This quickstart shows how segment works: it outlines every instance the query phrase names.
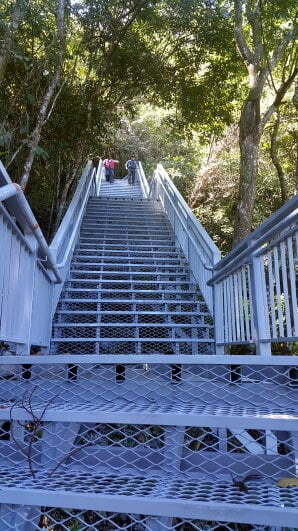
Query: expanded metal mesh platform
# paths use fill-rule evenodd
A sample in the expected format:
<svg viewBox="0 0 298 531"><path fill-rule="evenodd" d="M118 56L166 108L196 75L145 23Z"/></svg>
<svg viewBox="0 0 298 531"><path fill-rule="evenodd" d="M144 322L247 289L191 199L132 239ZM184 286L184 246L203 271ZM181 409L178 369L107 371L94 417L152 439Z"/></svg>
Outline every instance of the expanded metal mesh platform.
<svg viewBox="0 0 298 531"><path fill-rule="evenodd" d="M251 365L247 365L243 358L230 356L229 361L212 356L193 357L191 365L181 356L171 357L172 365L160 355L155 363L151 363L152 357L138 357L140 363L133 363L132 357L119 355L113 359L109 356L52 356L17 358L13 357L3 358L0 376L1 389L0 400L0 418L8 418L10 406L24 396L31 395L31 402L38 408L49 401L48 410L75 412L79 411L87 416L89 412L111 411L111 419L131 422L132 418L129 414L137 415L141 422L148 421L148 413L157 423L190 425L194 424L205 425L227 422L226 426L232 426L234 421L245 427L257 427L277 429L294 429L298 414L298 366L294 366L295 360L287 358L289 365L285 365L284 357L279 357L271 366L259 364L257 358L254 365L253 356L249 357ZM107 419L104 413L103 420Z"/></svg>
<svg viewBox="0 0 298 531"><path fill-rule="evenodd" d="M171 530L182 531L237 531L241 529L243 531L269 531L270 527L247 524L227 523L217 521L195 520L166 517L161 517L138 514L129 514L53 507L45 507L37 508L33 506L25 508L21 511L19 506L8 505L3 507L2 514L2 520L6 526L6 529L16 529L16 524L22 522L22 525L35 525L34 529L45 529L55 531L73 531L77 530L84 531L110 531L114 530L133 531L167 531ZM19 510L19 516L16 515Z"/></svg>
<svg viewBox="0 0 298 531"><path fill-rule="evenodd" d="M298 363L291 356L273 356L270 362L257 356L219 356L214 354L213 320L198 287L191 276L187 262L175 240L169 223L159 203L142 199L110 198L117 186L106 183L101 191L111 196L89 200L68 278L64 286L54 319L50 355L1 357L0 379L0 529L74 531L86 529L150 531L169 530L295 530L298 519L298 486L282 486L280 479L297 477L298 427Z"/></svg>

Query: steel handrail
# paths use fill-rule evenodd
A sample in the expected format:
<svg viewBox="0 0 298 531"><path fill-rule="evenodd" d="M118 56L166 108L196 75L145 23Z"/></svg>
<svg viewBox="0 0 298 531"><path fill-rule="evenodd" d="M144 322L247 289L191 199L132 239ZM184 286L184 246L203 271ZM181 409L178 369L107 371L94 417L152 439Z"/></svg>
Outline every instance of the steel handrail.
<svg viewBox="0 0 298 531"><path fill-rule="evenodd" d="M57 264L59 269L64 267L66 265L67 261L75 240L77 236L78 232L82 219L86 204L89 197L90 189L94 181L94 178L98 171L98 169L95 175L95 169L93 169L91 177L88 185L86 189L85 196L84 198L78 214L77 215L77 219L75 224L72 230L72 233L65 251L64 254L63 260Z"/></svg>
<svg viewBox="0 0 298 531"><path fill-rule="evenodd" d="M81 197L81 193L86 181L86 179L92 168L92 161L88 161L85 167L82 175L79 181L76 189L72 199L65 214L61 223L52 241L51 245L51 249L56 253L58 253L61 246L67 233L68 228L73 216L74 209Z"/></svg>
<svg viewBox="0 0 298 531"><path fill-rule="evenodd" d="M245 248L241 251L243 247L243 241L237 246L223 259L214 267L215 273L213 277L208 283L208 285L212 285L230 274L243 265L248 263L252 256L262 254L262 246L292 224L298 221L298 196L295 196L262 224L246 238L246 243Z"/></svg>
<svg viewBox="0 0 298 531"><path fill-rule="evenodd" d="M215 270L220 269L227 263L230 262L233 256L237 256L244 251L247 251L248 255L251 251L251 242L257 240L262 237L264 233L275 227L278 223L286 217L296 209L298 208L298 195L296 195L288 201L279 209L275 212L253 231L249 234L242 240L224 257L216 264L214 268Z"/></svg>
<svg viewBox="0 0 298 531"><path fill-rule="evenodd" d="M150 190L150 188L141 162L139 161L137 161L137 168L140 181L140 183L144 198L148 198Z"/></svg>
<svg viewBox="0 0 298 531"><path fill-rule="evenodd" d="M210 253L210 257L213 267L220 260L221 254L218 248L202 225L199 221L195 216L190 208L178 190L169 177L167 173L162 164L157 164L157 173L161 179L166 181L168 187L169 187L173 197L169 199L171 199L173 203L173 206L178 207L184 215L185 221L188 225L188 229L190 224L195 234ZM176 201L172 199L175 197ZM151 186L154 186L152 182ZM182 219L181 215L180 217L181 221ZM209 269L209 266L206 267ZM167 191L166 186L165 189Z"/></svg>
<svg viewBox="0 0 298 531"><path fill-rule="evenodd" d="M4 201L13 197L15 198L17 207L26 221L26 234L32 234L35 238L38 244L39 249L45 258L47 268L52 271L56 279L56 283L61 283L62 279L57 266L56 262L40 228L21 187L16 183L12 183L1 187L0 190L0 201Z"/></svg>

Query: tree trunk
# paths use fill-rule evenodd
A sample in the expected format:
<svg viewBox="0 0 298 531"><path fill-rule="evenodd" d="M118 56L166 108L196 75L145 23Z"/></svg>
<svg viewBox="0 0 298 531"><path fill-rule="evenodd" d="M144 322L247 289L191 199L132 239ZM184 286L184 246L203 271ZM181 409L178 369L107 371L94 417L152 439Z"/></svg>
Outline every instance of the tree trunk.
<svg viewBox="0 0 298 531"><path fill-rule="evenodd" d="M256 181L258 168L260 137L260 126L261 122L260 109L260 97L253 88L251 89L241 111L239 136L240 152L240 169L239 196L236 209L234 230L233 247L251 231L253 211L256 193Z"/></svg>
<svg viewBox="0 0 298 531"><path fill-rule="evenodd" d="M298 133L297 131L298 130L294 131L294 135L296 143L296 162L294 171L295 187L295 193L298 194ZM297 112L298 110L298 76L296 79L295 85L295 89L292 101L296 109Z"/></svg>
<svg viewBox="0 0 298 531"><path fill-rule="evenodd" d="M65 52L65 28L64 24L65 10L65 0L57 0L57 39L59 47L56 70L52 78L44 95L38 114L35 127L30 137L30 148L29 153L25 162L22 176L19 183L24 191L29 179L30 173L35 156L37 146L39 145L42 129L47 119L47 112L57 86L60 80Z"/></svg>
<svg viewBox="0 0 298 531"><path fill-rule="evenodd" d="M25 190L29 179L30 173L35 156L36 149L39 143L43 126L45 122L47 115L47 111L60 78L61 68L58 68L58 70L53 78L50 83L44 96L38 115L35 127L31 135L30 144L30 148L29 153L26 160L24 164L24 168L22 176L20 182L22 189Z"/></svg>
<svg viewBox="0 0 298 531"><path fill-rule="evenodd" d="M285 177L284 172L282 166L278 157L278 143L277 138L279 130L280 122L280 115L278 111L276 119L271 136L270 152L272 161L276 169L279 180L280 185L281 197L283 203L287 201L288 197L286 188Z"/></svg>
<svg viewBox="0 0 298 531"><path fill-rule="evenodd" d="M294 173L295 183L295 193L298 194L298 135L296 132L296 160Z"/></svg>
<svg viewBox="0 0 298 531"><path fill-rule="evenodd" d="M53 232L53 235L58 230L60 223L62 219L69 192L73 184L77 178L79 170L81 166L82 161L82 157L81 153L84 149L80 149L77 157L75 166L71 174L67 180L63 183L63 187L61 197L58 203Z"/></svg>
<svg viewBox="0 0 298 531"><path fill-rule="evenodd" d="M7 29L5 33L3 43L0 49L0 84L4 77L8 61L11 54L12 49L14 41L15 34L24 15L25 5L24 0L16 0L12 14L12 18L10 26Z"/></svg>
<svg viewBox="0 0 298 531"><path fill-rule="evenodd" d="M60 199L56 217L54 227L53 233L56 234L55 233L59 227L63 214L69 191L76 177L76 176L74 171L71 177L65 184L61 195L61 199Z"/></svg>

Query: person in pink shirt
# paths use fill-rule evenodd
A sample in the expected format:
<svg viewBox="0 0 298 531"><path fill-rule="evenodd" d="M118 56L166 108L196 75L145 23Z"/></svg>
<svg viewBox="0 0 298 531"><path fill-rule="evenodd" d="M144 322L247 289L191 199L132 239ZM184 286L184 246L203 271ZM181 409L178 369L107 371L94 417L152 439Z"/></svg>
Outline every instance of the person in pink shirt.
<svg viewBox="0 0 298 531"><path fill-rule="evenodd" d="M105 169L105 176L107 181L111 183L113 183L114 177L114 169L116 165L119 161L117 160L112 159L108 156L103 162L103 165Z"/></svg>

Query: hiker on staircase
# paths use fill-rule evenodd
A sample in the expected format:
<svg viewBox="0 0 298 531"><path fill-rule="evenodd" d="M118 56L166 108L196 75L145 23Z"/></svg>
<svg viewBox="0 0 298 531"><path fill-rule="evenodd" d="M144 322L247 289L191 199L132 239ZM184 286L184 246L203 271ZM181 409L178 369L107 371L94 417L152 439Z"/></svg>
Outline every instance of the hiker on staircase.
<svg viewBox="0 0 298 531"><path fill-rule="evenodd" d="M106 181L113 183L114 179L114 169L116 165L116 164L120 161L112 159L108 156L103 162L103 165L105 169L105 173Z"/></svg>
<svg viewBox="0 0 298 531"><path fill-rule="evenodd" d="M128 173L128 182L130 185L134 185L135 183L135 179L137 167L137 162L136 164L135 156L131 156L131 159L130 159L126 162L125 167L127 169Z"/></svg>

